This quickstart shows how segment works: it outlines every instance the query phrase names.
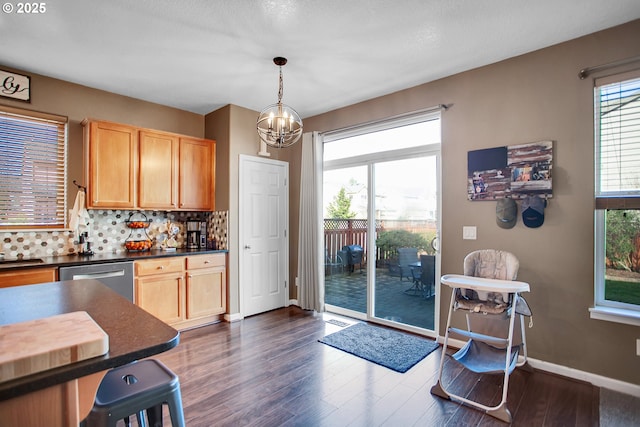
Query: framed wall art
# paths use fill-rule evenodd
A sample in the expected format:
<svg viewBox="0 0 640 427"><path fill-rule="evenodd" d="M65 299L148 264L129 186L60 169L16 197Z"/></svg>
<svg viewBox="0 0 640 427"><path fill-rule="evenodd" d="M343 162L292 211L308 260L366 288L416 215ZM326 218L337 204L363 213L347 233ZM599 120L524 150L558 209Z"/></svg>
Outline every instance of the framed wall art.
<svg viewBox="0 0 640 427"><path fill-rule="evenodd" d="M553 141L541 141L539 142L477 150L468 152L468 200L495 200L507 197L518 199L531 195L539 195L548 198L552 196L552 175Z"/></svg>
<svg viewBox="0 0 640 427"><path fill-rule="evenodd" d="M28 76L2 70L0 70L0 96L26 102L30 102L30 77Z"/></svg>

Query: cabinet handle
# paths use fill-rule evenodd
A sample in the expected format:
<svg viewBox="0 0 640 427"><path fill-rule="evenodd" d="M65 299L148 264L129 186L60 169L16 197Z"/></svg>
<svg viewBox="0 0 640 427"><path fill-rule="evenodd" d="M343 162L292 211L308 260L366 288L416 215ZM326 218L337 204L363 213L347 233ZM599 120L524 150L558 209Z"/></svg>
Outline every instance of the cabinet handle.
<svg viewBox="0 0 640 427"><path fill-rule="evenodd" d="M189 279L193 278L193 275L189 274L191 275L188 275L188 278L191 278Z"/></svg>
<svg viewBox="0 0 640 427"><path fill-rule="evenodd" d="M162 270L165 268L163 267L165 266L161 265L157 267L157 269Z"/></svg>
<svg viewBox="0 0 640 427"><path fill-rule="evenodd" d="M204 263L205 264L207 264L211 262L209 260L205 260Z"/></svg>

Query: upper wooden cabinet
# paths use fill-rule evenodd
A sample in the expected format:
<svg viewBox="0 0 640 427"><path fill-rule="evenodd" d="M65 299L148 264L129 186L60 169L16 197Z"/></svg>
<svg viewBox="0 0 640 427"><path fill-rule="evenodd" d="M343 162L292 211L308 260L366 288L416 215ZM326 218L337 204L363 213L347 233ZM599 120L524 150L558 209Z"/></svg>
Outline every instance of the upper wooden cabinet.
<svg viewBox="0 0 640 427"><path fill-rule="evenodd" d="M135 198L136 168L138 141L138 130L132 127L113 123L99 122L90 122L88 131L87 164L86 172L87 190L87 208L134 208L136 202Z"/></svg>
<svg viewBox="0 0 640 427"><path fill-rule="evenodd" d="M214 210L214 167L215 145L209 141L190 138L181 138L180 143L179 166L179 205L180 209L195 210Z"/></svg>
<svg viewBox="0 0 640 427"><path fill-rule="evenodd" d="M87 173L86 179L88 189L87 208L133 208L156 210L173 210L210 211L214 210L215 190L215 141L188 137L176 134L99 121L85 121L85 126L88 130L85 137Z"/></svg>
<svg viewBox="0 0 640 427"><path fill-rule="evenodd" d="M139 204L141 208L157 209L170 207L175 210L178 206L177 201L179 138L173 135L147 131L141 131L139 138Z"/></svg>

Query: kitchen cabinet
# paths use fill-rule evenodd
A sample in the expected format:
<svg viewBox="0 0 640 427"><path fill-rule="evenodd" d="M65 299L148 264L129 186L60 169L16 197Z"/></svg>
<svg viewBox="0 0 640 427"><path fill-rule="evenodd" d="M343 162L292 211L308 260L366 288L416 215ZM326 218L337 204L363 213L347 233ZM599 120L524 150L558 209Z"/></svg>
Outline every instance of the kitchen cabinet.
<svg viewBox="0 0 640 427"><path fill-rule="evenodd" d="M212 254L188 256L186 262L187 266L186 299L187 304L186 309L187 319L193 321L193 320L202 319L225 313L226 309L226 265L225 254L220 253L216 254Z"/></svg>
<svg viewBox="0 0 640 427"><path fill-rule="evenodd" d="M141 131L139 137L139 207L143 209L162 209L166 208L177 209L177 204L178 159L179 151L179 138L175 135L149 131Z"/></svg>
<svg viewBox="0 0 640 427"><path fill-rule="evenodd" d="M53 282L57 280L57 268L53 267L44 267L40 268L18 269L0 273L0 288L24 285L43 283Z"/></svg>
<svg viewBox="0 0 640 427"><path fill-rule="evenodd" d="M215 143L206 140L189 138L181 138L180 143L179 166L179 195L180 199L179 204L180 209L193 210L205 210L212 211L214 208L214 178L215 156Z"/></svg>
<svg viewBox="0 0 640 427"><path fill-rule="evenodd" d="M185 317L185 297L184 257L167 257L165 258L135 261L135 304L172 326L179 324Z"/></svg>
<svg viewBox="0 0 640 427"><path fill-rule="evenodd" d="M85 120L85 144L86 180L88 189L87 208L95 208L205 211L213 211L215 196L215 141L189 137L182 135L100 121Z"/></svg>
<svg viewBox="0 0 640 427"><path fill-rule="evenodd" d="M85 137L85 152L87 192L86 204L88 208L134 208L136 204L135 192L136 174L136 164L138 144L138 130L133 127L114 123L102 122L88 122L88 132Z"/></svg>
<svg viewBox="0 0 640 427"><path fill-rule="evenodd" d="M221 253L169 257L147 260L140 260L135 262L135 281L136 293L135 304L177 329L185 329L200 326L220 320L220 315L226 313L226 290L227 286L226 271L226 255Z"/></svg>

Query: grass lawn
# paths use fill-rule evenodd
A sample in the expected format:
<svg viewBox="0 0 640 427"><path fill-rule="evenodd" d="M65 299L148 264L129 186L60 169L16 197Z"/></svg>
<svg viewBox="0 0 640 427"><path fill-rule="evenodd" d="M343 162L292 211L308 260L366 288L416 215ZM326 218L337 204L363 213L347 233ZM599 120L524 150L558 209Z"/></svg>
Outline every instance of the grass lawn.
<svg viewBox="0 0 640 427"><path fill-rule="evenodd" d="M633 282L607 279L605 283L605 299L608 300L640 305L640 282Z"/></svg>

